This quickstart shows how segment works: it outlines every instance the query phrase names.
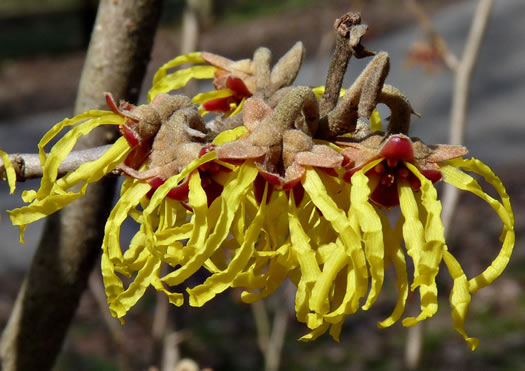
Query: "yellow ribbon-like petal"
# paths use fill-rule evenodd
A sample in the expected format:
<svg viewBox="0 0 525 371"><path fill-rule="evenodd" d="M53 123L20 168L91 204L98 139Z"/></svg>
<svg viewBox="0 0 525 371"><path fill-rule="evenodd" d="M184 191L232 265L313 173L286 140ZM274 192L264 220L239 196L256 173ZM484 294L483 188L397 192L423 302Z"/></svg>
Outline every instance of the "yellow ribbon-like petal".
<svg viewBox="0 0 525 371"><path fill-rule="evenodd" d="M472 350L475 350L479 344L479 340L476 338L472 338L467 335L464 328L465 321L471 299L467 278L459 263L449 251L445 251L443 258L451 276L454 280L454 284L450 296L450 302L452 309L452 316L455 328L464 338Z"/></svg>
<svg viewBox="0 0 525 371"><path fill-rule="evenodd" d="M212 275L202 284L191 289L187 289L190 299L190 305L195 306L201 306L211 299L231 286L236 277L246 266L255 249L255 245L257 241L265 217L267 189L266 186L261 204L254 219L248 228L241 246L237 250L234 256L225 270Z"/></svg>
<svg viewBox="0 0 525 371"><path fill-rule="evenodd" d="M13 225L24 226L51 214L84 195L88 184L97 181L110 172L119 164L123 161L129 152L130 148L125 138L121 138L98 159L94 161L84 163L76 170L68 174L54 183L47 194L42 194L39 199L36 192L26 193L26 200L34 200L31 204L23 207L8 211ZM68 192L68 189L82 181L85 181L78 192ZM23 239L23 230L21 227L21 239ZM48 187L44 185L41 189L41 191Z"/></svg>
<svg viewBox="0 0 525 371"><path fill-rule="evenodd" d="M161 263L159 260L154 257L149 257L142 268L138 272L134 280L127 289L120 293L115 299L115 300L109 303L109 309L112 315L117 318L122 318L137 302L144 294L146 290L154 278L155 271L160 267Z"/></svg>
<svg viewBox="0 0 525 371"><path fill-rule="evenodd" d="M377 109L374 109L369 119L370 125L372 132L377 132L382 130L382 121L379 113Z"/></svg>
<svg viewBox="0 0 525 371"><path fill-rule="evenodd" d="M201 52L194 52L182 55L181 55L163 64L156 72L154 76L152 84L153 86L165 77L167 76L167 70L173 68L177 67L183 64L194 64L205 63L205 60L201 56Z"/></svg>
<svg viewBox="0 0 525 371"><path fill-rule="evenodd" d="M105 232L102 248L103 252L102 257L101 267L106 294L108 298L108 303L113 303L124 290L122 280L115 274L116 266L123 266L123 258L120 246L120 227L128 215L130 209L138 205L142 197L148 192L151 187L147 184L135 181L134 187L128 187L128 191L123 194L111 212L106 223ZM125 315L127 311L121 308L111 313L119 318ZM122 267L125 274L130 275L129 267ZM144 264L147 262L143 260Z"/></svg>
<svg viewBox="0 0 525 371"><path fill-rule="evenodd" d="M381 219L377 214L374 208L369 202L369 198L371 191L368 185L368 178L362 169L353 175L351 179L352 183L351 202L350 213L356 213L363 235L364 249L369 266L372 282L371 289L367 300L363 307L366 311L376 301L382 286L384 278L384 245Z"/></svg>
<svg viewBox="0 0 525 371"><path fill-rule="evenodd" d="M302 322L306 322L308 313L310 312L309 301L312 293L312 289L321 272L321 270L316 259L315 253L310 244L310 239L304 230L297 215L296 206L292 194L289 198L288 215L291 245L292 250L301 268L301 275L296 296L296 302L295 302L297 318Z"/></svg>
<svg viewBox="0 0 525 371"><path fill-rule="evenodd" d="M428 274L429 270L422 266L425 244L424 228L419 216L418 206L412 190L409 184L403 181L398 181L398 187L400 206L405 221L403 224L403 235L408 253L414 262L414 281L411 287L412 291L419 286L421 301L421 307L422 311L417 318L410 317L403 320L403 326L412 326L436 313L437 309L437 287L435 282L435 278Z"/></svg>
<svg viewBox="0 0 525 371"><path fill-rule="evenodd" d="M87 134L97 127L103 125L118 125L123 123L124 119L120 116L112 112L95 110L91 110L78 115L70 119L66 119L53 126L44 136L38 144L39 151L39 155L43 170L43 174L40 188L37 194L37 198L41 199L50 193L51 189L57 178L58 169L61 163L71 151L76 143L79 137ZM44 147L65 127L74 125L84 120L88 120L73 128L60 139L52 148L48 156L46 157Z"/></svg>
<svg viewBox="0 0 525 371"><path fill-rule="evenodd" d="M188 82L192 79L212 79L218 68L210 65L198 65L176 71L161 78L154 82L152 87L148 93L148 102L151 102L156 95L163 93L167 93L171 91L177 90L187 85Z"/></svg>
<svg viewBox="0 0 525 371"><path fill-rule="evenodd" d="M504 224L504 228L500 238L503 243L502 247L499 253L488 268L483 273L469 280L469 291L473 293L493 282L503 272L509 261L515 243L514 216L510 202L510 199L500 179L484 164L480 161L475 159L468 160L462 159L454 159L446 162L446 165L441 166L442 173L446 182L460 189L468 191L473 193L487 202L496 212ZM474 178L458 169L463 168L467 170L483 176L485 180L495 188L501 198L502 204L484 192L479 184Z"/></svg>
<svg viewBox="0 0 525 371"><path fill-rule="evenodd" d="M357 274L357 296L360 297L364 296L368 287L368 271L365 256L361 248L361 239L351 225L343 210L340 209L331 198L316 171L312 169L307 169L303 182L303 187L315 206L322 212L323 218L327 220L338 234L346 250L352 261L353 266Z"/></svg>
<svg viewBox="0 0 525 371"><path fill-rule="evenodd" d="M442 258L445 247L444 227L441 218L441 214L442 208L441 203L437 198L437 192L431 181L421 174L421 173L412 163L404 163L407 167L420 181L421 185L419 194L422 201L417 200L418 205L422 206L424 210L425 218L420 215L420 219L424 220L424 234L425 242L420 253L419 271L421 279L421 283L430 284L435 281ZM419 281L415 278L413 284L418 285Z"/></svg>
<svg viewBox="0 0 525 371"><path fill-rule="evenodd" d="M247 128L244 126L240 126L233 129L223 131L216 136L213 141L213 144L220 146L226 143L231 142L249 133Z"/></svg>
<svg viewBox="0 0 525 371"><path fill-rule="evenodd" d="M16 184L16 173L7 153L3 151L0 150L0 158L2 161L4 165L6 176L10 190L10 195L11 193L12 195L15 190Z"/></svg>
<svg viewBox="0 0 525 371"><path fill-rule="evenodd" d="M235 93L230 89L221 89L219 90L214 90L200 93L196 95L192 98L192 102L196 104L202 104L212 99L223 98L232 96Z"/></svg>
<svg viewBox="0 0 525 371"><path fill-rule="evenodd" d="M204 245L199 250L185 265L163 277L164 282L172 286L181 283L199 269L204 263L225 240L228 234L240 201L253 182L258 172L255 166L251 163L246 162L236 171L232 172L232 181L227 184L222 193L220 201L220 213L213 232L208 236ZM196 224L194 228L200 228Z"/></svg>
<svg viewBox="0 0 525 371"><path fill-rule="evenodd" d="M394 230L391 228L389 220L382 210L377 210L379 216L380 216L383 227L385 246L385 253L386 257L393 262L394 267L396 274L396 285L398 289L398 298L392 314L384 320L378 323L378 328L383 328L391 326L400 319L404 312L409 289L408 277L405 256L401 246L403 241L402 228L404 218L401 216L398 221Z"/></svg>

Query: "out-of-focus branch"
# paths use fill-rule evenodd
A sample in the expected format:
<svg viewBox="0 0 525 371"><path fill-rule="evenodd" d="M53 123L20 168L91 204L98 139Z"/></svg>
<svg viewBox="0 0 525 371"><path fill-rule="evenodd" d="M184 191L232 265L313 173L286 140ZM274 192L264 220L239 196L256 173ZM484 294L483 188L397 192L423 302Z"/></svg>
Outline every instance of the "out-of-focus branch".
<svg viewBox="0 0 525 371"><path fill-rule="evenodd" d="M423 8L418 2L417 0L405 0L405 4L409 11L411 11L430 40L432 44L447 67L452 71L456 71L459 67L459 63L458 59L448 47L447 43L435 29L430 18Z"/></svg>
<svg viewBox="0 0 525 371"><path fill-rule="evenodd" d="M460 145L464 143L464 137L472 76L493 5L493 0L479 0L474 16L461 60L455 61L450 65L446 58L444 60L455 74L452 103L450 129L449 134L449 143ZM417 326L410 329L407 342L407 368L412 369L417 369L422 351L422 326ZM459 197L459 190L445 183L442 199L443 210L442 218L446 233L448 233ZM431 33L433 38L439 38L441 47L446 47L446 43L434 29L428 17L415 0L406 0L407 4L411 5L414 12L427 32ZM451 55L447 47L444 51L444 56Z"/></svg>
<svg viewBox="0 0 525 371"><path fill-rule="evenodd" d="M186 6L183 15L182 23L181 46L180 54L185 54L199 50L200 39L202 31L210 21L213 6L212 5L212 0L186 0ZM194 96L197 92L198 85L196 81L192 80L184 87L183 92L189 96Z"/></svg>
<svg viewBox="0 0 525 371"><path fill-rule="evenodd" d="M465 47L463 55L456 71L452 105L449 139L450 144L457 144L459 145L464 143L464 136L471 82L472 78L472 74L479 56L479 52L486 29L493 4L493 0L479 0L478 6L476 10Z"/></svg>
<svg viewBox="0 0 525 371"><path fill-rule="evenodd" d="M258 344L260 349L263 354L266 354L268 344L270 340L270 322L268 316L268 314L263 301L259 300L251 305L252 313L255 321L257 337Z"/></svg>
<svg viewBox="0 0 525 371"><path fill-rule="evenodd" d="M119 368L120 371L131 371L129 353L127 341L123 328L117 320L116 322L107 309L107 303L105 291L100 272L95 270L90 276L88 285L91 293L96 303L100 310L103 319L109 331L117 352Z"/></svg>
<svg viewBox="0 0 525 371"><path fill-rule="evenodd" d="M460 145L464 143L464 136L467 119L468 106L472 76L478 58L479 52L486 29L493 4L493 0L480 0L476 10L462 58L456 71L454 88L452 101L451 118L449 133L449 143ZM445 227L445 231L448 231L457 205L459 194L459 189L445 184L442 200L443 207L442 218Z"/></svg>
<svg viewBox="0 0 525 371"><path fill-rule="evenodd" d="M273 325L272 328L272 332L268 348L266 352L266 360L265 371L275 371L279 370L280 363L281 359L281 354L285 338L288 320L288 314L285 308L281 307L277 307L275 312Z"/></svg>
<svg viewBox="0 0 525 371"><path fill-rule="evenodd" d="M41 240L21 289L2 339L1 350L3 371L44 371L52 368L80 299L87 285L89 275L100 253L104 224L109 214L115 187L115 179L107 178L91 186L85 196L47 219ZM92 109L100 109L106 106L103 92L109 91L118 99L136 102L150 55L161 6L161 0L101 0L94 29L82 75L75 109L77 113ZM83 149L107 144L113 135L102 128L82 138L78 147Z"/></svg>
<svg viewBox="0 0 525 371"><path fill-rule="evenodd" d="M9 158L14 167L16 175L17 181L22 181L30 179L42 177L42 169L38 154L14 154L9 156ZM93 161L101 157L104 153L111 145L107 145L83 150L72 151L60 165L58 169L58 177L61 177L70 171L76 170L80 165L86 162ZM3 164L0 164L0 180L6 180L5 168ZM114 171L115 175L121 173L118 171Z"/></svg>
<svg viewBox="0 0 525 371"><path fill-rule="evenodd" d="M265 371L275 371L279 370L282 349L286 333L288 318L288 314L285 307L277 307L274 314L273 324L271 327L267 309L263 301L259 300L251 305L257 331L257 338L259 347L264 356L265 366Z"/></svg>

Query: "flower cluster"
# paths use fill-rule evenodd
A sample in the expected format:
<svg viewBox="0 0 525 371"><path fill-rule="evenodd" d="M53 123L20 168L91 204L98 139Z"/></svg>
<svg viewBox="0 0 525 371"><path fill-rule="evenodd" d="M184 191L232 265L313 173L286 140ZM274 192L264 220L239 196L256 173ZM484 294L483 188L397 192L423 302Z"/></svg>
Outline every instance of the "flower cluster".
<svg viewBox="0 0 525 371"><path fill-rule="evenodd" d="M403 319L403 325L412 326L436 313L438 292L435 278L443 261L454 282L450 298L454 326L474 350L479 340L467 336L463 327L472 293L494 281L503 272L514 246L513 214L505 187L486 165L475 159L462 159L468 151L462 146L428 145L407 135L413 110L405 97L394 87L383 84L389 66L387 53L379 53L329 112L320 112L318 90L292 85L305 53L299 42L271 69L268 49L257 49L252 60L234 61L206 52L181 56L164 65L155 76L148 104L136 107L122 101L119 107L108 93L107 100L111 111L90 111L59 123L46 134L38 146L44 173L39 191L24 192L23 199L28 205L8 212L14 225L20 226L22 235L26 225L59 209L83 195L88 184L119 168L126 176L118 200L107 221L102 249L102 270L110 312L121 320L150 286L168 295L170 302L178 306L185 302L184 288L191 306L200 306L231 287L243 288L242 301L252 303L271 294L288 278L297 286L295 305L298 320L305 323L311 331L301 339L311 341L327 331L337 340L345 318L360 309L369 309L378 299L385 277L385 271L391 263L395 271L398 301L391 315L378 324L388 328L402 317L409 290L418 290L421 298L421 314ZM491 266L470 281L446 245L440 205L434 183L441 180L479 196L494 209L503 222L502 247ZM56 171L77 140L98 125L119 125L122 136L99 160L85 163L59 180ZM192 101L185 96L165 94L183 87L191 78L212 79L216 90L197 95ZM140 225L129 246L121 247L120 228L128 217ZM375 106L384 102L391 110L389 125L383 133ZM480 175L498 191L499 201L484 192L477 180L466 172ZM190 288L187 279L203 269L208 273L204 282ZM44 148L65 126L74 126L46 154ZM402 213L396 224L391 226L387 211L398 207ZM168 73L169 69L191 62L194 66ZM413 277L409 280L407 256L413 261ZM219 114L207 123L202 116L211 111Z"/></svg>

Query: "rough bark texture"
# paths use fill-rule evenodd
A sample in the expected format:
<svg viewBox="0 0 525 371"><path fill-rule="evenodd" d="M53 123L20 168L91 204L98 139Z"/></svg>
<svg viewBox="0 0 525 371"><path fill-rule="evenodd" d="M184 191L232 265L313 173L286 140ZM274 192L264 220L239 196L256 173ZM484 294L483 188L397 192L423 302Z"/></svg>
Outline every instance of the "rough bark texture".
<svg viewBox="0 0 525 371"><path fill-rule="evenodd" d="M115 185L115 179L105 179L97 184L91 185L85 197L47 219L41 241L18 297L11 317L3 335L1 347L2 367L3 371L43 371L51 369L59 352L82 293L86 287L89 275L99 255L105 221L110 211ZM100 6L79 88L75 109L76 113L91 109L105 108L104 92L109 91L118 99L125 99L132 102L136 101L149 57L160 12L161 0L101 0ZM84 138L77 149L107 144L115 136L111 132L99 130Z"/></svg>

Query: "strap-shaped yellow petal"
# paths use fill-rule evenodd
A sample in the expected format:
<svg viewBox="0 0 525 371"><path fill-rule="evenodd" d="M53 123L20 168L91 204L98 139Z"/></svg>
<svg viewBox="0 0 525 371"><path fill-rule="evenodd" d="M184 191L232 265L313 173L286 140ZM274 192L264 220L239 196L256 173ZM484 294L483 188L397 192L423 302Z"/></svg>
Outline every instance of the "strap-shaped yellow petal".
<svg viewBox="0 0 525 371"><path fill-rule="evenodd" d="M403 320L403 326L414 326L418 322L435 314L437 310L437 287L433 276L426 266L422 266L422 256L424 252L425 245L424 228L419 216L418 206L411 187L407 182L402 181L398 181L398 187L400 206L403 216L405 220L403 224L403 235L408 253L414 261L414 281L411 287L412 291L419 287L422 311L417 318L410 317Z"/></svg>
<svg viewBox="0 0 525 371"><path fill-rule="evenodd" d="M191 236L185 248L189 260L183 263L190 264L193 256L198 256L201 252L205 243L208 233L210 227L207 219L208 211L206 194L202 186L199 171L195 171L190 175L189 186L189 193L188 200L194 212L190 223L193 225Z"/></svg>
<svg viewBox="0 0 525 371"><path fill-rule="evenodd" d="M135 187L131 187L120 197L119 201L110 214L106 223L105 232L102 248L103 249L101 267L106 294L108 298L108 303L112 302L124 291L122 280L114 273L117 270L129 276L132 273L130 267L124 267L122 253L119 240L120 232L120 227L127 216L130 209L136 206L139 202L141 197L149 190L150 186L144 183L136 182ZM140 264L135 264L135 269L140 269ZM125 314L120 313L119 318ZM116 270L116 265L121 266ZM146 260L142 260L144 265Z"/></svg>
<svg viewBox="0 0 525 371"><path fill-rule="evenodd" d="M0 150L0 158L3 162L7 179L10 190L10 195L11 193L12 195L15 190L16 184L16 173L7 153L3 151Z"/></svg>
<svg viewBox="0 0 525 371"><path fill-rule="evenodd" d="M378 110L376 109L374 109L369 119L371 131L374 132L382 131L382 121Z"/></svg>
<svg viewBox="0 0 525 371"><path fill-rule="evenodd" d="M275 290L281 286L287 277L287 275L291 269L287 266L280 264L276 260L271 260L267 271L259 277L264 280L261 292L251 292L243 291L241 294L241 300L246 303L253 303L272 294ZM244 287L248 289L252 289L251 285L243 280L249 276L246 276L240 274L234 282L233 287ZM256 287L253 287L254 290Z"/></svg>
<svg viewBox="0 0 525 371"><path fill-rule="evenodd" d="M414 282L418 281L419 285L412 285L410 290L415 290L422 282L419 270L420 267L421 253L425 244L424 232L424 228L419 216L418 206L412 190L410 186L407 182L399 181L397 183L401 211L404 218L403 229L403 236L408 254L412 259L414 263Z"/></svg>
<svg viewBox="0 0 525 371"><path fill-rule="evenodd" d="M184 240L190 238L193 231L193 227L192 223L186 223L186 224L176 227L164 229L160 231L155 233L155 238L158 244L168 246L174 244L178 241Z"/></svg>
<svg viewBox="0 0 525 371"><path fill-rule="evenodd" d="M351 179L352 183L351 202L350 213L356 213L362 233L365 254L368 262L371 276L371 287L369 295L366 302L363 306L364 311L368 309L376 300L381 290L384 279L384 245L381 219L377 214L374 208L369 202L369 198L371 191L368 185L368 178L362 169L353 175Z"/></svg>
<svg viewBox="0 0 525 371"><path fill-rule="evenodd" d="M360 298L366 294L366 288L358 287L357 284L358 280L356 271L353 267L350 260L346 267L346 271L340 271L346 281L345 286L346 290L342 299L339 299L340 303L337 307L334 301L332 311L324 316L325 321L335 324L343 320L346 316L354 313L359 309L360 303ZM343 248L342 244L339 239L336 243L341 249ZM335 278L337 283L339 276Z"/></svg>
<svg viewBox="0 0 525 371"><path fill-rule="evenodd" d="M443 257L450 274L454 281L453 287L450 296L450 302L452 309L452 316L455 328L464 338L472 350L475 350L479 344L479 339L468 337L464 329L465 321L471 300L471 296L469 290L468 280L459 263L449 251L445 251Z"/></svg>
<svg viewBox="0 0 525 371"><path fill-rule="evenodd" d="M76 143L79 137L87 134L98 126L111 124L116 125L121 124L124 120L122 117L112 112L91 110L78 115L71 119L66 119L56 125L46 133L39 143L39 154L43 172L41 183L37 196L40 199L49 194L53 185L57 178L58 169L61 163L71 151ZM65 134L52 148L46 158L44 148L64 127L73 125L86 119L88 120L75 127Z"/></svg>
<svg viewBox="0 0 525 371"><path fill-rule="evenodd" d="M163 93L167 93L171 91L177 90L187 85L188 82L192 79L212 79L218 68L210 65L198 65L178 70L170 74L166 75L162 78L155 81L155 78L152 87L148 93L148 102L151 102L156 95Z"/></svg>
<svg viewBox="0 0 525 371"><path fill-rule="evenodd" d="M204 245L199 250L186 264L175 271L163 277L162 281L172 286L179 284L196 272L213 253L217 249L219 248L228 235L237 209L244 195L252 184L258 172L253 163L245 162L238 170L232 173L233 180L225 186L220 198L220 213L213 232L208 236ZM196 224L194 228L199 228Z"/></svg>
<svg viewBox="0 0 525 371"><path fill-rule="evenodd" d="M220 293L224 291L231 286L236 277L246 266L255 249L255 245L258 239L265 216L266 204L267 188L266 186L261 204L254 219L250 224L247 230L241 246L235 253L227 268L223 271L212 275L202 284L187 290L190 300L190 305L200 307Z"/></svg>
<svg viewBox="0 0 525 371"><path fill-rule="evenodd" d="M213 141L213 144L219 146L229 142L231 142L239 138L244 135L249 134L248 129L244 126L240 126L233 129L223 131L216 136Z"/></svg>
<svg viewBox="0 0 525 371"><path fill-rule="evenodd" d="M163 64L156 72L151 85L155 85L159 81L164 78L167 74L167 70L177 67L183 64L194 64L205 63L205 60L201 56L201 52L194 52L182 55L181 55Z"/></svg>
<svg viewBox="0 0 525 371"><path fill-rule="evenodd" d="M404 162L408 169L419 179L421 184L420 191L421 201L417 203L423 207L425 212L424 225L425 243L421 252L421 258L419 264L419 270L420 276L426 284L430 284L435 281L435 277L437 276L445 247L444 227L441 218L441 214L442 208L441 203L437 198L437 192L431 181L426 178L413 164ZM418 284L415 278L414 283Z"/></svg>
<svg viewBox="0 0 525 371"><path fill-rule="evenodd" d="M296 313L298 319L303 322L306 322L307 315L310 311L309 304L313 286L321 274L321 270L317 262L314 250L310 244L310 238L305 232L298 217L293 195L291 194L289 198L288 213L289 228L290 232L291 248L301 268L301 274L295 301Z"/></svg>
<svg viewBox="0 0 525 371"><path fill-rule="evenodd" d="M155 271L160 267L161 263L159 260L154 257L150 257L146 262L146 263L138 272L134 280L127 289L120 293L115 299L115 300L109 303L109 309L112 315L117 318L121 318L126 315L130 308L134 306L137 302L144 294L146 290L154 278Z"/></svg>
<svg viewBox="0 0 525 371"><path fill-rule="evenodd" d="M342 319L342 320L334 324L331 324L329 332L330 336L338 343L340 342L340 334L342 330L342 327L344 323L344 319Z"/></svg>
<svg viewBox="0 0 525 371"><path fill-rule="evenodd" d="M184 303L184 297L182 293L175 292L171 292L165 288L163 282L161 281L160 274L160 269L161 267L158 268L154 278L152 279L151 284L156 290L161 292L165 294L168 298L169 302L174 305L179 307L183 305Z"/></svg>
<svg viewBox="0 0 525 371"><path fill-rule="evenodd" d="M130 243L128 248L123 255L122 264L121 266L116 267L117 272L125 275L131 277L132 273L138 270L144 263L151 254L149 252L146 248L146 237L142 227L139 229L130 242Z"/></svg>
<svg viewBox="0 0 525 371"><path fill-rule="evenodd" d="M319 314L327 314L331 308L330 303L331 288L333 287L336 278L340 271L348 264L349 258L343 248L341 249L335 249L324 265L322 271L318 277L312 290L312 295L309 300L309 305L312 310Z"/></svg>
<svg viewBox="0 0 525 371"><path fill-rule="evenodd" d="M242 111L246 98L244 97L239 103L238 105L234 103L234 108L233 108L231 113L227 116L234 116L238 114Z"/></svg>
<svg viewBox="0 0 525 371"><path fill-rule="evenodd" d="M380 216L383 227L385 246L385 259L392 260L396 274L396 284L398 291L398 297L395 308L390 316L377 324L379 328L385 328L390 326L397 322L400 319L404 312L409 289L407 267L404 253L401 246L403 241L402 228L403 222L404 220L402 216L399 218L394 230L391 228L389 220L382 210L377 210L379 216Z"/></svg>
<svg viewBox="0 0 525 371"><path fill-rule="evenodd" d="M39 158L42 165L46 159L46 155L44 147L64 129L65 127L72 126L80 122L87 120L101 118L103 117L105 122L108 124L120 124L124 122L124 118L114 113L109 111L99 110L90 110L79 114L70 119L67 118L60 122L56 124L44 135L40 141L38 146L39 150Z"/></svg>
<svg viewBox="0 0 525 371"><path fill-rule="evenodd" d="M232 96L235 93L230 89L222 89L218 90L214 90L205 92L202 92L196 95L192 98L192 102L196 104L202 104L212 99L223 98Z"/></svg>
<svg viewBox="0 0 525 371"><path fill-rule="evenodd" d="M501 250L488 268L479 275L469 280L469 291L473 293L490 284L498 277L499 277L507 265L513 250L515 242L514 217L509 197L502 182L491 170L491 169L480 161L475 159L468 160L462 159L455 159L445 162L448 164L441 167L442 173L446 182L460 189L468 191L473 193L488 203L496 212L504 224L504 228L500 238L503 242ZM502 204L484 192L479 184L474 178L458 169L459 167L483 176L485 180L495 188L501 198Z"/></svg>
<svg viewBox="0 0 525 371"><path fill-rule="evenodd" d="M138 205L142 197L144 197L152 187L148 184L136 180L133 187L129 188L127 192L122 195L108 217L105 227L105 232L102 247L104 252L112 262L117 263L123 261L122 251L120 247L120 229L123 223L128 216L130 210Z"/></svg>
<svg viewBox="0 0 525 371"><path fill-rule="evenodd" d="M84 163L80 165L78 169L65 175L65 176L56 181L56 182L52 189L52 192L58 192L58 189L66 190L83 181L87 183L92 183L96 182L116 168L120 164L124 161L131 149L128 144L125 138L121 137L97 160Z"/></svg>
<svg viewBox="0 0 525 371"><path fill-rule="evenodd" d="M31 204L23 207L8 211L12 224L20 226L20 240L23 241L23 234L26 225L49 215L61 209L66 205L81 197L85 194L88 184L97 181L110 172L119 164L123 161L129 150L129 146L124 138L120 138L115 144L98 159L94 161L84 163L76 170L68 174L54 183L49 193L43 195L41 199L36 199L37 193L33 192L27 193L23 196L24 200L34 200ZM85 181L78 192L67 192L68 189L81 181Z"/></svg>
<svg viewBox="0 0 525 371"><path fill-rule="evenodd" d="M24 245L24 233L27 225L35 221L43 218L53 213L79 198L85 193L86 185L81 188L79 193L56 194L49 196L42 200L35 200L29 205L19 208L11 210L7 210L12 224L19 227L20 233L20 242Z"/></svg>
<svg viewBox="0 0 525 371"><path fill-rule="evenodd" d="M324 219L328 221L339 235L352 262L357 274L357 286L359 290L367 291L368 285L368 270L364 253L361 248L361 240L359 236L352 227L344 211L337 206L328 193L316 171L308 167L302 184L305 190L315 205L322 213Z"/></svg>
<svg viewBox="0 0 525 371"><path fill-rule="evenodd" d="M316 340L318 337L322 335L329 329L330 325L329 323L324 323L324 324L311 331L311 332L299 338L298 340L304 342L308 342Z"/></svg>

